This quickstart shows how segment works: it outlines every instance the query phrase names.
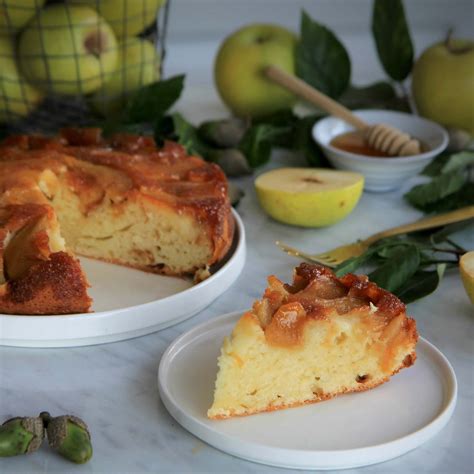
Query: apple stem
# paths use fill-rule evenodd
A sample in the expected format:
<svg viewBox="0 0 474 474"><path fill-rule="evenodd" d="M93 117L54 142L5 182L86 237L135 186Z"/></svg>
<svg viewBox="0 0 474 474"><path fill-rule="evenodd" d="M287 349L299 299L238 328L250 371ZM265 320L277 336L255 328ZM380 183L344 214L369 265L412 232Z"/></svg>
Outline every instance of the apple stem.
<svg viewBox="0 0 474 474"><path fill-rule="evenodd" d="M453 41L453 32L454 32L453 28L449 28L445 41L445 45L449 52L453 54L462 54L471 51L473 48L472 44L468 44L464 46L460 47L456 47Z"/></svg>

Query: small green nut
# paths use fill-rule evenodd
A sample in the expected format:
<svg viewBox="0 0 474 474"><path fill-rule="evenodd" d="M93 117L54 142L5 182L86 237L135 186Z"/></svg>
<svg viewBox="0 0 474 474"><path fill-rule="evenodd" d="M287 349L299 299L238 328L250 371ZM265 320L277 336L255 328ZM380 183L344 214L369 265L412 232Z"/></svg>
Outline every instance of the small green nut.
<svg viewBox="0 0 474 474"><path fill-rule="evenodd" d="M87 425L81 419L71 415L55 417L50 419L47 428L47 434L50 447L67 459L75 463L81 464L86 462L91 458L93 453L90 434Z"/></svg>
<svg viewBox="0 0 474 474"><path fill-rule="evenodd" d="M235 147L239 144L248 128L248 123L242 119L234 118L230 118L228 119L203 122L198 129L198 134L202 139L215 146L223 148L231 148Z"/></svg>
<svg viewBox="0 0 474 474"><path fill-rule="evenodd" d="M17 417L6 421L0 427L0 457L7 457L31 453L37 451L43 442L44 436L44 429L43 420L39 417Z"/></svg>
<svg viewBox="0 0 474 474"><path fill-rule="evenodd" d="M228 177L236 177L251 174L252 170L249 165L245 156L240 150L231 148L230 149L212 150L207 155L208 160L217 163Z"/></svg>
<svg viewBox="0 0 474 474"><path fill-rule="evenodd" d="M454 128L447 128L449 140L447 150L453 152L458 152L470 148L474 139L466 130Z"/></svg>

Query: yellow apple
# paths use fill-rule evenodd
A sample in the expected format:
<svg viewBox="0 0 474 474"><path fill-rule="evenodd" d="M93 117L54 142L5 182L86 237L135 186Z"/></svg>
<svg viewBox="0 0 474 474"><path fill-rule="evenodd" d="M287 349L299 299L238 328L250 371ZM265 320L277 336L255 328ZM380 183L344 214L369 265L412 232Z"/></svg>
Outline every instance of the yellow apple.
<svg viewBox="0 0 474 474"><path fill-rule="evenodd" d="M103 16L112 27L117 37L129 37L137 35L156 20L158 12L162 5L166 3L166 0L70 0L70 3L88 5L97 10L99 14Z"/></svg>
<svg viewBox="0 0 474 474"><path fill-rule="evenodd" d="M474 251L469 251L461 257L459 264L460 264L460 272L464 287L469 298L472 304L474 304Z"/></svg>
<svg viewBox="0 0 474 474"><path fill-rule="evenodd" d="M143 39L137 38L126 38L119 45L119 56L118 65L114 72L110 73L101 88L94 93L90 100L90 104L94 110L105 116L118 113L122 110L130 94L143 86L154 82L159 79L159 67L160 61L159 56L153 43Z"/></svg>
<svg viewBox="0 0 474 474"><path fill-rule="evenodd" d="M290 108L295 103L295 97L280 86L272 83L263 75L264 67L274 64L289 73L294 73L294 50L297 38L293 33L279 26L268 24L252 24L236 31L224 40L217 54L214 67L214 75L217 89L224 103L238 116L261 117L280 109Z"/></svg>
<svg viewBox="0 0 474 474"><path fill-rule="evenodd" d="M453 127L467 130L470 134L474 136L474 42L469 40L458 40L450 39L445 42L436 44L425 50L416 63L413 70L412 85L412 92L419 114L449 127Z"/></svg>
<svg viewBox="0 0 474 474"><path fill-rule="evenodd" d="M16 33L27 24L28 21L41 9L45 2L45 0L0 0L0 35L12 35Z"/></svg>
<svg viewBox="0 0 474 474"><path fill-rule="evenodd" d="M363 175L353 172L313 168L279 168L260 175L255 182L256 191L260 204L266 213L275 219L283 223L307 227L320 227L332 225L344 218L352 211L358 202L363 189L364 179Z"/></svg>
<svg viewBox="0 0 474 474"><path fill-rule="evenodd" d="M117 67L118 48L116 39L112 29L105 20L92 9L85 6L73 6L66 4L57 4L45 8L30 22L20 37L18 51L21 68L27 79L42 89L60 94L85 94L95 91L103 84L105 77Z"/></svg>
<svg viewBox="0 0 474 474"><path fill-rule="evenodd" d="M15 51L13 38L6 36L0 38L0 123L9 122L27 115L35 108L42 99L42 94L36 89L25 81L18 70L15 58Z"/></svg>

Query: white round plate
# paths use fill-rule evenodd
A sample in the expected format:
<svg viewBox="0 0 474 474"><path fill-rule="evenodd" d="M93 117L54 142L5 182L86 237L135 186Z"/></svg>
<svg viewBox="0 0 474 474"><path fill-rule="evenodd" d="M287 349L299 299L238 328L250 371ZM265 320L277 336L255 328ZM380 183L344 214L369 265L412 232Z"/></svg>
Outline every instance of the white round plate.
<svg viewBox="0 0 474 474"><path fill-rule="evenodd" d="M352 468L382 462L401 455L421 445L441 430L451 417L456 404L457 386L454 371L445 356L429 342L421 338L417 346L417 360L413 367L403 370L388 382L372 390L340 396L323 402L290 409L225 420L208 420L206 413L212 402L218 355L224 336L229 335L241 312L223 316L200 325L176 339L162 356L158 374L158 383L162 401L170 413L184 428L211 445L230 454L259 463L294 469L337 469Z"/></svg>
<svg viewBox="0 0 474 474"><path fill-rule="evenodd" d="M151 333L182 321L200 312L231 286L240 274L245 262L245 234L243 224L235 210L236 231L232 248L223 265L209 278L194 286L189 280L152 274L112 264L81 258L87 276L91 284L90 293L93 299L93 313L45 316L20 316L0 314L0 345L32 347L61 347L90 345L118 341Z"/></svg>

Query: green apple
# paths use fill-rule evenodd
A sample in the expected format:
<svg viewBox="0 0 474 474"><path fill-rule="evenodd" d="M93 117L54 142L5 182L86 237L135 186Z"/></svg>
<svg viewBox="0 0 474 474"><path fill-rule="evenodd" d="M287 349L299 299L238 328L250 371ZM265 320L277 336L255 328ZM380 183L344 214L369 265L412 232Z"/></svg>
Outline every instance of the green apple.
<svg viewBox="0 0 474 474"><path fill-rule="evenodd" d="M15 50L13 38L6 36L0 38L0 123L9 122L27 115L36 107L43 97L42 93L26 82L19 72L15 59Z"/></svg>
<svg viewBox="0 0 474 474"><path fill-rule="evenodd" d="M155 21L159 10L166 0L69 0L70 3L88 5L97 10L99 14L103 16L112 27L117 37L130 37L138 34Z"/></svg>
<svg viewBox="0 0 474 474"><path fill-rule="evenodd" d="M263 71L264 67L274 64L289 73L294 73L294 49L298 38L291 32L279 26L268 24L254 24L245 27L235 32L225 39L219 50L215 61L214 74L217 89L224 103L238 116L261 117L280 109L290 108L295 103L295 97L280 86L272 83L264 76Z"/></svg>
<svg viewBox="0 0 474 474"><path fill-rule="evenodd" d="M449 127L464 129L474 136L474 42L469 40L460 40L449 39L445 42L436 44L424 51L414 66L412 81L412 92L419 114Z"/></svg>
<svg viewBox="0 0 474 474"><path fill-rule="evenodd" d="M461 278L467 294L472 304L474 304L474 251L469 251L462 256L459 262Z"/></svg>
<svg viewBox="0 0 474 474"><path fill-rule="evenodd" d="M260 204L266 213L275 219L283 223L307 227L322 227L334 224L347 216L354 208L358 202L362 192L364 183L363 175L353 172L313 168L279 168L260 175L255 182L255 187Z"/></svg>
<svg viewBox="0 0 474 474"><path fill-rule="evenodd" d="M104 83L99 90L94 93L90 100L90 104L94 110L105 116L119 113L123 109L130 94L143 86L154 82L159 79L159 71L160 59L154 44L146 40L138 38L126 38L119 45L119 56L118 65L115 71L109 74Z"/></svg>
<svg viewBox="0 0 474 474"><path fill-rule="evenodd" d="M30 22L19 38L18 54L21 68L27 79L42 89L59 94L73 95L90 93L100 88L108 74L116 68L118 57L118 44L112 29L105 20L89 7L64 4L57 4L45 8Z"/></svg>
<svg viewBox="0 0 474 474"><path fill-rule="evenodd" d="M15 34L26 25L31 18L41 9L45 2L45 0L0 0L0 35L11 35Z"/></svg>

